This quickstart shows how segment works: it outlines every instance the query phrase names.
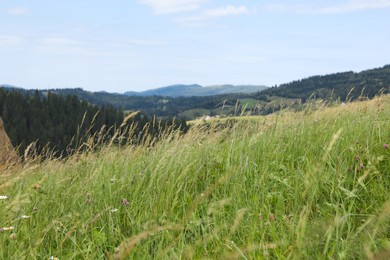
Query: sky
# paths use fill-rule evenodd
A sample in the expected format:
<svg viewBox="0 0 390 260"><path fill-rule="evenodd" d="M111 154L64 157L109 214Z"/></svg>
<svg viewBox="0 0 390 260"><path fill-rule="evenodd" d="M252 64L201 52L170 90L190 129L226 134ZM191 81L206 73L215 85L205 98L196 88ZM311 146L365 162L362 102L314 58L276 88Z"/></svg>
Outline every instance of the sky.
<svg viewBox="0 0 390 260"><path fill-rule="evenodd" d="M273 86L311 76L347 71L360 71L390 64L390 0L209 0L7 0L0 0L0 84L8 84L29 89L68 88L78 87L91 91L104 91L122 93L126 91L140 91L175 84L199 84L205 86L224 84L248 84Z"/></svg>

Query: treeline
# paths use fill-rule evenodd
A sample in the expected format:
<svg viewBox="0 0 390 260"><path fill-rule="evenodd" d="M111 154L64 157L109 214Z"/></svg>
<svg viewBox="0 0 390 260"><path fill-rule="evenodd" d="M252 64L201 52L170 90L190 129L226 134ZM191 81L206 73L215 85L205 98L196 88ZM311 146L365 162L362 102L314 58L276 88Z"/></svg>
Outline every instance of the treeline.
<svg viewBox="0 0 390 260"><path fill-rule="evenodd" d="M188 120L194 119L196 113L190 112L193 110L199 110L201 114L205 111L209 111L210 115L215 113L223 107L230 107L230 110L225 110L225 115L231 115L244 109L241 105L239 101L243 99L252 99L252 102L257 102L260 104L250 113L254 114L265 115L283 109L283 105L278 105L276 101L285 98L292 100L296 104L303 104L309 99L328 99L345 101L350 100L354 100L362 96L371 98L380 93L389 93L390 81L390 64L381 68L368 70L358 73L350 72L338 73L322 76L315 76L266 89L257 93L247 94L230 94L210 96L176 97L150 96L128 96L120 94L103 92L92 92L86 91L80 88L70 89L61 89L41 90L37 93L27 90L15 88L2 88L5 90L12 91L31 96L37 95L45 97L56 94L67 102L68 96L76 96L85 103L84 107L89 104L100 106L104 109L127 111L143 110L148 115L160 118L171 118L181 116ZM80 124L79 118L75 121ZM238 104L238 111L235 104Z"/></svg>
<svg viewBox="0 0 390 260"><path fill-rule="evenodd" d="M390 85L390 64L381 68L368 70L357 73L351 72L336 73L323 76L315 76L266 89L257 93L247 94L232 94L198 97L175 97L149 96L145 97L135 96L127 96L119 94L113 94L105 92L90 92L79 89L64 89L54 90L57 94L66 95L74 94L78 96L82 99L95 104L110 104L117 108L125 110L130 110L143 109L149 114L161 117L169 117L176 116L186 111L197 109L211 110L224 106L235 106L238 100L249 98L256 100L263 104L270 103L276 99L271 97L285 98L299 100L303 104L309 99L337 100L346 101L355 100L360 97L371 98L380 93L390 93L389 89ZM268 114L282 108L275 108L275 105L263 105L256 110L256 114Z"/></svg>
<svg viewBox="0 0 390 260"><path fill-rule="evenodd" d="M88 136L95 136L98 132L108 140L119 130L123 132L132 125L133 136L137 136L137 140L122 140L117 142L123 143L130 141L133 142L141 141L143 135L147 133L157 136L160 132L169 127L181 127L181 131L186 131L188 127L184 121L176 121L172 119L168 119L157 121L144 113L139 113L130 119L123 125L125 115L123 111L115 108L111 105L96 106L84 100L80 100L77 96L73 95L64 96L55 94L49 91L44 93L39 91L17 91L10 89L0 88L0 115L3 119L5 128L14 146L18 148L20 154L23 155L24 151L31 143L36 142L36 148L39 153L45 148L52 151L55 151L58 156L63 155L68 155L80 146L80 142ZM124 136L131 136L125 133Z"/></svg>
<svg viewBox="0 0 390 260"><path fill-rule="evenodd" d="M335 99L339 99L343 101L351 100L355 100L361 96L371 98L380 93L389 93L390 83L390 64L381 68L374 69L363 71L359 73L349 72L339 73L322 76L315 76L285 84L264 90L258 94L260 95L277 96L291 98L297 98L301 99L303 103L310 98L314 98L327 99L331 98Z"/></svg>
<svg viewBox="0 0 390 260"><path fill-rule="evenodd" d="M175 117L182 112L193 109L213 109L227 105L234 106L239 98L248 98L253 97L253 94L229 94L209 96L177 97L147 96L127 96L118 94L103 92L92 92L86 91L80 88L74 89L58 89L50 90L60 95L77 95L80 99L85 100L93 104L101 105L108 104L122 110L143 110L148 114L166 118Z"/></svg>
<svg viewBox="0 0 390 260"><path fill-rule="evenodd" d="M254 98L254 94L238 93L218 95L208 96L176 97L150 96L128 96L120 94L103 92L94 92L86 91L80 88L70 88L66 89L61 89L39 90L40 95L47 95L48 92L63 96L75 95L80 99L95 105L102 106L108 105L120 110L127 111L142 110L151 116L155 116L161 118L168 118L179 117L179 114L189 110L196 109L214 110L226 106L236 106L239 99ZM10 91L13 91L32 94L31 90L27 90L18 88L9 88ZM256 99L259 101L267 101L267 97L264 95L256 95ZM182 118L188 120L194 119L186 117L187 118Z"/></svg>

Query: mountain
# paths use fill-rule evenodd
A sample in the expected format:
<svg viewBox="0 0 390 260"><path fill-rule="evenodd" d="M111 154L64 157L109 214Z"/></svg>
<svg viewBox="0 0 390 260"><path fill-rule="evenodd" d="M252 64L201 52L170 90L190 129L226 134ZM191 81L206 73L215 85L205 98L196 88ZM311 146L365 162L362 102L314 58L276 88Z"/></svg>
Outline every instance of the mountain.
<svg viewBox="0 0 390 260"><path fill-rule="evenodd" d="M190 119L204 115L229 115L237 113L236 105L243 106L248 105L245 110L256 109L250 113L263 114L271 113L283 107L280 103L287 105L303 103L312 98L339 100L345 101L357 99L361 96L371 98L380 93L390 93L390 64L383 67L357 72L343 72L319 76L314 76L269 88L258 86L243 85L239 86L226 85L203 87L199 85L174 85L142 92L128 92L124 94L101 92L89 92L80 88L72 89L54 89L38 91L43 95L47 96L49 92L64 96L75 95L80 99L96 105L111 105L120 110L144 110L147 114L159 117L179 117ZM11 88L15 91L35 94L35 90L25 90L17 88ZM233 92L250 92L248 93L231 93ZM229 92L229 94L219 94Z"/></svg>
<svg viewBox="0 0 390 260"><path fill-rule="evenodd" d="M159 117L175 117L186 111L197 109L201 109L209 111L214 110L223 106L223 103L225 107L234 107L239 99L246 99L250 98L255 94L230 94L206 96L176 97L164 97L160 95L140 96L128 96L120 94L101 92L94 92L86 91L80 88L73 89L59 89L41 90L40 93L45 96L47 96L49 92L64 96L74 95L83 100L96 105L111 105L119 109L129 111L142 110L151 115L155 115ZM185 117L189 119L193 118Z"/></svg>
<svg viewBox="0 0 390 260"><path fill-rule="evenodd" d="M252 93L256 92L261 91L267 88L266 86L244 85L219 85L203 87L197 84L187 85L181 84L177 84L160 88L139 92L130 91L124 93L124 95L131 96L152 96L154 95L168 97L180 97L203 96L208 96L228 94L237 93Z"/></svg>
<svg viewBox="0 0 390 260"><path fill-rule="evenodd" d="M195 84L190 85L176 84L177 85L172 85L160 88L148 90L147 91L137 92L133 91L125 92L124 95L131 96L155 96L153 95L162 96L173 97L184 96L188 96L188 93L196 93L200 88L201 90L202 86Z"/></svg>

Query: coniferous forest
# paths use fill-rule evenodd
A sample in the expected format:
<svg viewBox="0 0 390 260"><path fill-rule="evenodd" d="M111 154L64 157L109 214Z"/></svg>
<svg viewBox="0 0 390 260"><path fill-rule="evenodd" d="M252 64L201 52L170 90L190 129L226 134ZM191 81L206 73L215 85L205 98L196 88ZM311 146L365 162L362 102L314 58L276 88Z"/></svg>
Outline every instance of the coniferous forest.
<svg viewBox="0 0 390 260"><path fill-rule="evenodd" d="M351 71L319 76L314 76L302 79L272 87L253 93L236 93L201 97L197 96L171 97L173 96L129 96L118 94L103 92L90 92L79 88L71 89L56 89L50 90L54 93L62 95L76 95L81 99L96 105L111 105L118 109L127 110L144 110L150 115L155 115L159 117L166 117L181 116L189 120L194 119L193 117L187 115L183 115L186 111L190 111L195 109L212 110L216 110L224 106L246 105L241 100L250 99L254 102L263 104L275 102L275 98L292 99L293 102L299 100L303 103L311 99L334 100L338 99L342 101L355 100L362 96L372 98L381 93L389 93L390 79L390 64L382 67L358 72ZM261 106L255 114L269 114L276 110L274 106ZM43 90L42 93L48 92Z"/></svg>
<svg viewBox="0 0 390 260"><path fill-rule="evenodd" d="M367 70L357 73L351 71L320 76L314 76L307 78L280 85L281 86L269 88L259 93L261 95L265 95L280 96L288 98L296 98L301 99L303 103L310 98L327 99L332 98L337 99L341 99L342 101L355 100L362 96L369 98L372 98L381 93L389 93L390 79L390 64L379 68Z"/></svg>
<svg viewBox="0 0 390 260"><path fill-rule="evenodd" d="M0 115L3 119L6 130L14 146L18 147L19 153L23 154L25 150L32 142L36 142L36 147L39 152L45 147L62 155L70 154L79 146L83 138L94 135L103 129L104 134L108 140L121 124L125 117L125 111L143 111L127 122L127 126L137 121L137 126L131 129L138 135L138 139L142 138L142 131L158 135L162 126L167 127L173 125L173 120L168 118L178 117L190 120L200 116L205 113L211 115L222 113L229 115L239 114L245 110L250 110L251 114L268 114L279 110L283 107L278 99L288 98L291 107L299 101L303 103L312 98L340 100L344 101L357 99L361 96L371 98L381 93L389 93L390 76L390 64L381 68L368 70L357 73L351 72L338 73L322 76L315 76L274 87L255 93L239 93L201 97L166 97L158 96L134 97L104 92L90 92L79 89L27 90L9 87L0 86ZM175 125L181 125L183 131L187 130L187 126L184 120L176 120ZM248 100L258 105L246 108L245 104ZM158 125L152 117L160 117ZM148 124L148 129L143 128Z"/></svg>
<svg viewBox="0 0 390 260"><path fill-rule="evenodd" d="M181 127L184 132L187 128L184 120L179 122L170 119L158 120L158 122L144 113L140 113L135 116L126 122L126 125L121 125L125 117L124 112L115 108L110 105L97 106L81 100L75 95L62 96L49 92L45 94L38 91L32 92L24 92L9 90L0 87L0 115L3 119L5 128L14 146L18 148L19 154L23 155L26 148L32 143L36 142L35 146L36 151L40 152L45 148L53 152L58 156L68 155L75 151L83 140L98 133L105 136L108 141L119 127L125 128L133 125L132 130L140 138L147 124L149 133L158 134L158 128L166 128L174 124Z"/></svg>

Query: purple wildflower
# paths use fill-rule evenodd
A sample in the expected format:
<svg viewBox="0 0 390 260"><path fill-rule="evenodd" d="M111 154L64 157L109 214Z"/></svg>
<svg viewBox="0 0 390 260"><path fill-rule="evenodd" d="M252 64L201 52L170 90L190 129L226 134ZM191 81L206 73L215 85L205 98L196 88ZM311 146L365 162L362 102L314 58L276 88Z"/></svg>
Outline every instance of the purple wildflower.
<svg viewBox="0 0 390 260"><path fill-rule="evenodd" d="M388 149L389 145L390 144L385 143L384 145L383 143L383 148L386 149Z"/></svg>

